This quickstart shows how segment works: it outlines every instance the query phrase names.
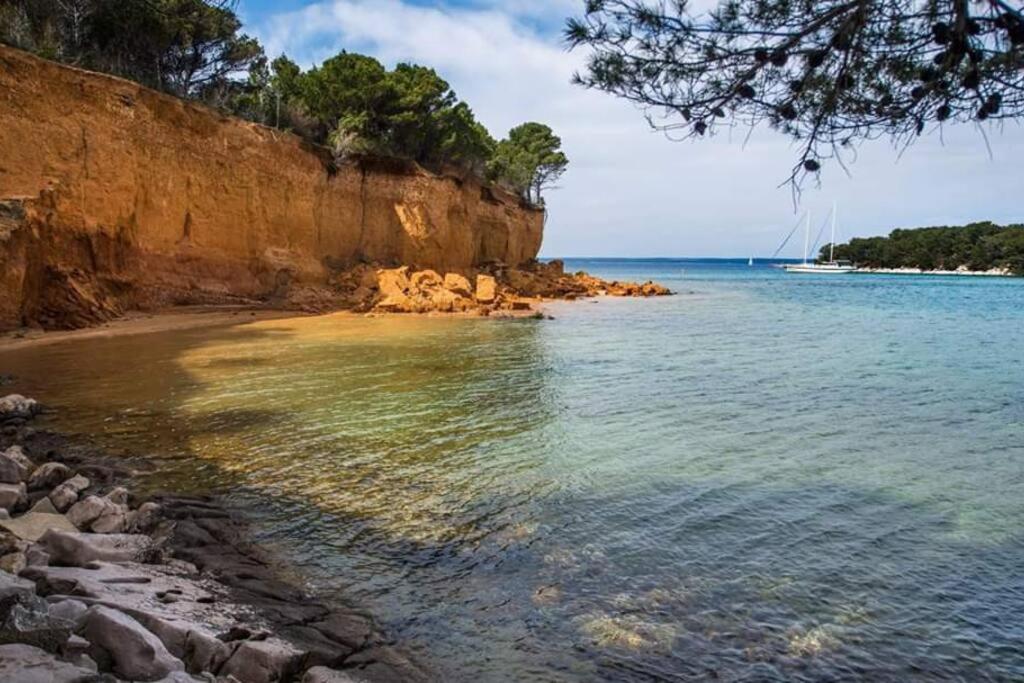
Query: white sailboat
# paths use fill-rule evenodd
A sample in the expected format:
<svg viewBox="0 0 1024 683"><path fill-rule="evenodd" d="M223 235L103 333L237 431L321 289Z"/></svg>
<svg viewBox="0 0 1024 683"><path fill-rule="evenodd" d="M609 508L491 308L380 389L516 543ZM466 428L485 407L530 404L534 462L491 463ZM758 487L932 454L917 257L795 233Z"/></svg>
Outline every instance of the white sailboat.
<svg viewBox="0 0 1024 683"><path fill-rule="evenodd" d="M808 210L805 231L804 261L800 264L788 264L783 266L784 270L791 273L816 274L846 274L855 272L855 266L847 261L835 261L834 253L836 226L836 205L834 204L832 214L830 249L830 257L828 262L823 263L809 262L811 216Z"/></svg>

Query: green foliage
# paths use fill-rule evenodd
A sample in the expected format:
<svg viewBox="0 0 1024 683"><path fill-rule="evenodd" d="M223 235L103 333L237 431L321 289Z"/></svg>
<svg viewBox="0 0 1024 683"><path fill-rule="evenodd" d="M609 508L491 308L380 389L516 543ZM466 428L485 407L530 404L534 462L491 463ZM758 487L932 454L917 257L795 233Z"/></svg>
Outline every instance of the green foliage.
<svg viewBox="0 0 1024 683"><path fill-rule="evenodd" d="M429 165L455 164L477 170L481 169L491 154L494 143L486 129L477 121L468 105L460 101L447 83L431 68L401 63L391 72L372 57L344 52L299 76L299 100L305 111L316 120L327 133L328 139L340 154L373 153L404 157Z"/></svg>
<svg viewBox="0 0 1024 683"><path fill-rule="evenodd" d="M0 0L0 41L52 58L100 71L116 74L183 97L197 97L222 91L233 76L248 69L262 58L262 49L256 40L240 33L241 25L229 0L4 0Z"/></svg>
<svg viewBox="0 0 1024 683"><path fill-rule="evenodd" d="M543 203L542 192L553 185L567 169L568 159L561 149L561 141L548 126L530 121L511 130L508 138L499 142L488 169L492 178L503 182L522 194L525 200L538 204Z"/></svg>
<svg viewBox="0 0 1024 683"><path fill-rule="evenodd" d="M1024 225L999 226L990 222L979 222L960 227L934 227L915 229L896 229L887 237L854 238L847 244L835 245L835 258L849 260L866 267L889 268L909 268L954 270L963 267L973 270L988 270L994 268L1005 268L1018 275L1024 275ZM828 258L828 244L820 251L823 259Z"/></svg>

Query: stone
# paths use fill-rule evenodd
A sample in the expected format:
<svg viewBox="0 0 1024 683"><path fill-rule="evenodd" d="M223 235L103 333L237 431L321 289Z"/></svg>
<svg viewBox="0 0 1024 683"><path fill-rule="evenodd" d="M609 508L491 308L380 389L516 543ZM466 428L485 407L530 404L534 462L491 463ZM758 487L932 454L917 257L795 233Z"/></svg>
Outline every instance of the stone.
<svg viewBox="0 0 1024 683"><path fill-rule="evenodd" d="M95 669L90 669L60 660L41 649L23 644L0 645L0 680L15 683L83 683L96 680Z"/></svg>
<svg viewBox="0 0 1024 683"><path fill-rule="evenodd" d="M41 465L33 471L28 481L28 489L31 491L53 488L59 485L73 475L69 467L61 463L53 462L49 462Z"/></svg>
<svg viewBox="0 0 1024 683"><path fill-rule="evenodd" d="M471 284L467 278L457 273L446 273L443 284L445 289L457 295L464 297L472 297L473 293Z"/></svg>
<svg viewBox="0 0 1024 683"><path fill-rule="evenodd" d="M0 399L0 422L6 422L12 420L26 420L31 419L40 412L41 407L34 399L30 399L18 394L10 394Z"/></svg>
<svg viewBox="0 0 1024 683"><path fill-rule="evenodd" d="M27 565L27 559L24 553L16 552L0 556L0 569L11 574L19 574Z"/></svg>
<svg viewBox="0 0 1024 683"><path fill-rule="evenodd" d="M27 491L24 483L16 484L4 483L0 483L0 508L10 511L22 504L26 501Z"/></svg>
<svg viewBox="0 0 1024 683"><path fill-rule="evenodd" d="M51 616L62 619L73 624L75 628L79 625L88 608L84 603L78 600L70 599L63 599L49 605L48 611Z"/></svg>
<svg viewBox="0 0 1024 683"><path fill-rule="evenodd" d="M476 293L475 297L478 302L486 304L494 302L497 295L497 286L495 278L489 275L479 274L476 279Z"/></svg>
<svg viewBox="0 0 1024 683"><path fill-rule="evenodd" d="M45 497L40 499L30 508L29 512L47 514L60 514L48 497Z"/></svg>
<svg viewBox="0 0 1024 683"><path fill-rule="evenodd" d="M161 641L132 617L113 609L98 605L91 606L82 618L78 633L90 643L89 655L98 662L109 661L115 674L126 679L140 681L158 681L176 671L184 671L184 664L170 654Z"/></svg>
<svg viewBox="0 0 1024 683"><path fill-rule="evenodd" d="M63 531L77 531L76 527L71 523L65 515L34 512L29 512L25 514L10 520L0 520L0 527L8 530L25 541L36 542L48 531L52 529Z"/></svg>
<svg viewBox="0 0 1024 683"><path fill-rule="evenodd" d="M157 503L151 501L141 504L138 509L129 513L128 524L128 531L134 533L148 533L154 530L162 518L162 507Z"/></svg>
<svg viewBox="0 0 1024 683"><path fill-rule="evenodd" d="M119 533L125 531L127 527L128 508L124 505L118 504L108 499L95 496L88 496L73 505L67 512L67 518L80 530L91 530L98 533Z"/></svg>
<svg viewBox="0 0 1024 683"><path fill-rule="evenodd" d="M27 544L18 536L13 532L0 525L0 555L4 555L15 552L24 552Z"/></svg>
<svg viewBox="0 0 1024 683"><path fill-rule="evenodd" d="M353 676L346 672L320 666L309 668L301 680L301 683L359 683L364 680Z"/></svg>
<svg viewBox="0 0 1024 683"><path fill-rule="evenodd" d="M134 618L149 631L158 637L172 655L182 660L188 671L217 671L232 654L232 649L209 631L201 627L188 618L174 618L139 609L125 609L124 611Z"/></svg>
<svg viewBox="0 0 1024 683"><path fill-rule="evenodd" d="M52 563L59 566L86 567L97 561L112 562L144 562L152 558L156 551L155 543L149 536L138 534L101 534L50 530L39 539L39 543L49 555Z"/></svg>
<svg viewBox="0 0 1024 683"><path fill-rule="evenodd" d="M20 597L29 597L35 595L35 584L31 581L4 572L0 572L0 604L7 603L10 599Z"/></svg>
<svg viewBox="0 0 1024 683"><path fill-rule="evenodd" d="M50 493L49 498L59 512L65 512L78 500L79 494L90 486L90 480L81 475L77 475L59 485Z"/></svg>
<svg viewBox="0 0 1024 683"><path fill-rule="evenodd" d="M393 294L406 294L410 287L410 282L408 276L408 267L404 267L393 269L384 269L377 271L377 286L382 296L387 296Z"/></svg>
<svg viewBox="0 0 1024 683"><path fill-rule="evenodd" d="M240 643L230 658L222 667L218 673L223 676L233 675L241 681L248 683L272 683L283 680L288 680L297 673L302 659L302 653L283 640L275 638L269 638L265 640L247 640Z"/></svg>
<svg viewBox="0 0 1024 683"><path fill-rule="evenodd" d="M431 297L431 303L433 308L440 312L451 312L455 310L456 303L460 297L450 291L445 289L441 289L434 292Z"/></svg>
<svg viewBox="0 0 1024 683"><path fill-rule="evenodd" d="M34 646L49 652L57 652L70 636L73 624L63 619L49 615L48 602L34 594L27 595L20 593L0 601L0 644L21 643Z"/></svg>
<svg viewBox="0 0 1024 683"><path fill-rule="evenodd" d="M429 291L443 286L444 282L442 278L436 271L430 270L417 271L409 278L410 282L410 289L422 292Z"/></svg>
<svg viewBox="0 0 1024 683"><path fill-rule="evenodd" d="M33 543L25 553L26 557L26 562L28 567L39 566L48 566L50 561L49 554L37 545Z"/></svg>
<svg viewBox="0 0 1024 683"><path fill-rule="evenodd" d="M120 534L127 530L128 524L128 515L129 511L126 505L118 505L112 504L99 518L92 523L90 527L93 532L104 534Z"/></svg>
<svg viewBox="0 0 1024 683"><path fill-rule="evenodd" d="M33 463L24 453L23 449L18 444L10 447L0 455L0 483L13 484L18 484L27 480L34 467Z"/></svg>
<svg viewBox="0 0 1024 683"><path fill-rule="evenodd" d="M0 508L0 520L6 519L10 519L10 514L6 509Z"/></svg>
<svg viewBox="0 0 1024 683"><path fill-rule="evenodd" d="M116 487L107 493L104 497L107 500L118 505L128 505L129 493L127 489L123 487Z"/></svg>

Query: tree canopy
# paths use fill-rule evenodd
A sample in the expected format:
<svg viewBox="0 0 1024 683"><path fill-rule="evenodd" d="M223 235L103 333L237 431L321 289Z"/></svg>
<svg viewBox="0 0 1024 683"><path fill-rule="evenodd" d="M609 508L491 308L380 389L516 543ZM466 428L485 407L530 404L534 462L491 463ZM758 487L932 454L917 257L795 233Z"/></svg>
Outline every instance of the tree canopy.
<svg viewBox="0 0 1024 683"><path fill-rule="evenodd" d="M888 237L853 238L846 244L835 245L836 259L849 260L862 266L884 268L910 268L955 270L960 267L980 271L996 268L1005 268L1018 275L1024 275L1024 225L1000 226L986 221L959 227L934 227L914 229L896 229ZM825 244L821 252L821 259L828 260L829 246Z"/></svg>
<svg viewBox="0 0 1024 683"><path fill-rule="evenodd" d="M723 0L709 13L695 13L687 0L586 0L585 13L568 21L565 36L571 46L591 49L587 69L576 77L579 84L616 94L647 108L651 125L686 137L711 135L722 127L769 125L796 139L800 150L790 178L797 181L808 173L817 174L826 158L843 163L843 150L863 140L889 135L898 144L907 144L934 124L1019 118L1024 112L1024 20L1021 3L1001 0Z"/></svg>
<svg viewBox="0 0 1024 683"><path fill-rule="evenodd" d="M566 170L569 162L567 157L561 150L561 139L555 135L550 127L541 123L529 122L512 129L508 137L498 143L489 167L490 172L494 177L502 178L528 201L541 204L543 191L553 186Z"/></svg>
<svg viewBox="0 0 1024 683"><path fill-rule="evenodd" d="M5 0L0 0L0 40L45 56L87 68L116 74L183 97L195 97L205 90L214 89L247 70L263 56L262 48L255 39L240 33L241 24L235 13L233 0Z"/></svg>

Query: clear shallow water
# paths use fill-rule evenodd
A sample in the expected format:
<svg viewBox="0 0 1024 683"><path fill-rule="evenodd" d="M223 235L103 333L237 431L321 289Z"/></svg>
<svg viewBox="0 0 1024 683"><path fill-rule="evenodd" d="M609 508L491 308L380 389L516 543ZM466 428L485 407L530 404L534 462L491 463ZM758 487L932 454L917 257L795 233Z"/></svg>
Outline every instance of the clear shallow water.
<svg viewBox="0 0 1024 683"><path fill-rule="evenodd" d="M74 343L0 354L0 371L20 376L12 388L40 397L60 411L54 419L62 428L101 432L109 443L152 455L151 486L223 491L256 513L263 536L300 562L317 586L366 605L445 680L781 680L1022 680L1024 672L1024 280L882 276L802 277L736 263L571 261L567 265L607 277L658 280L683 293L676 298L554 304L552 321L320 318Z"/></svg>

